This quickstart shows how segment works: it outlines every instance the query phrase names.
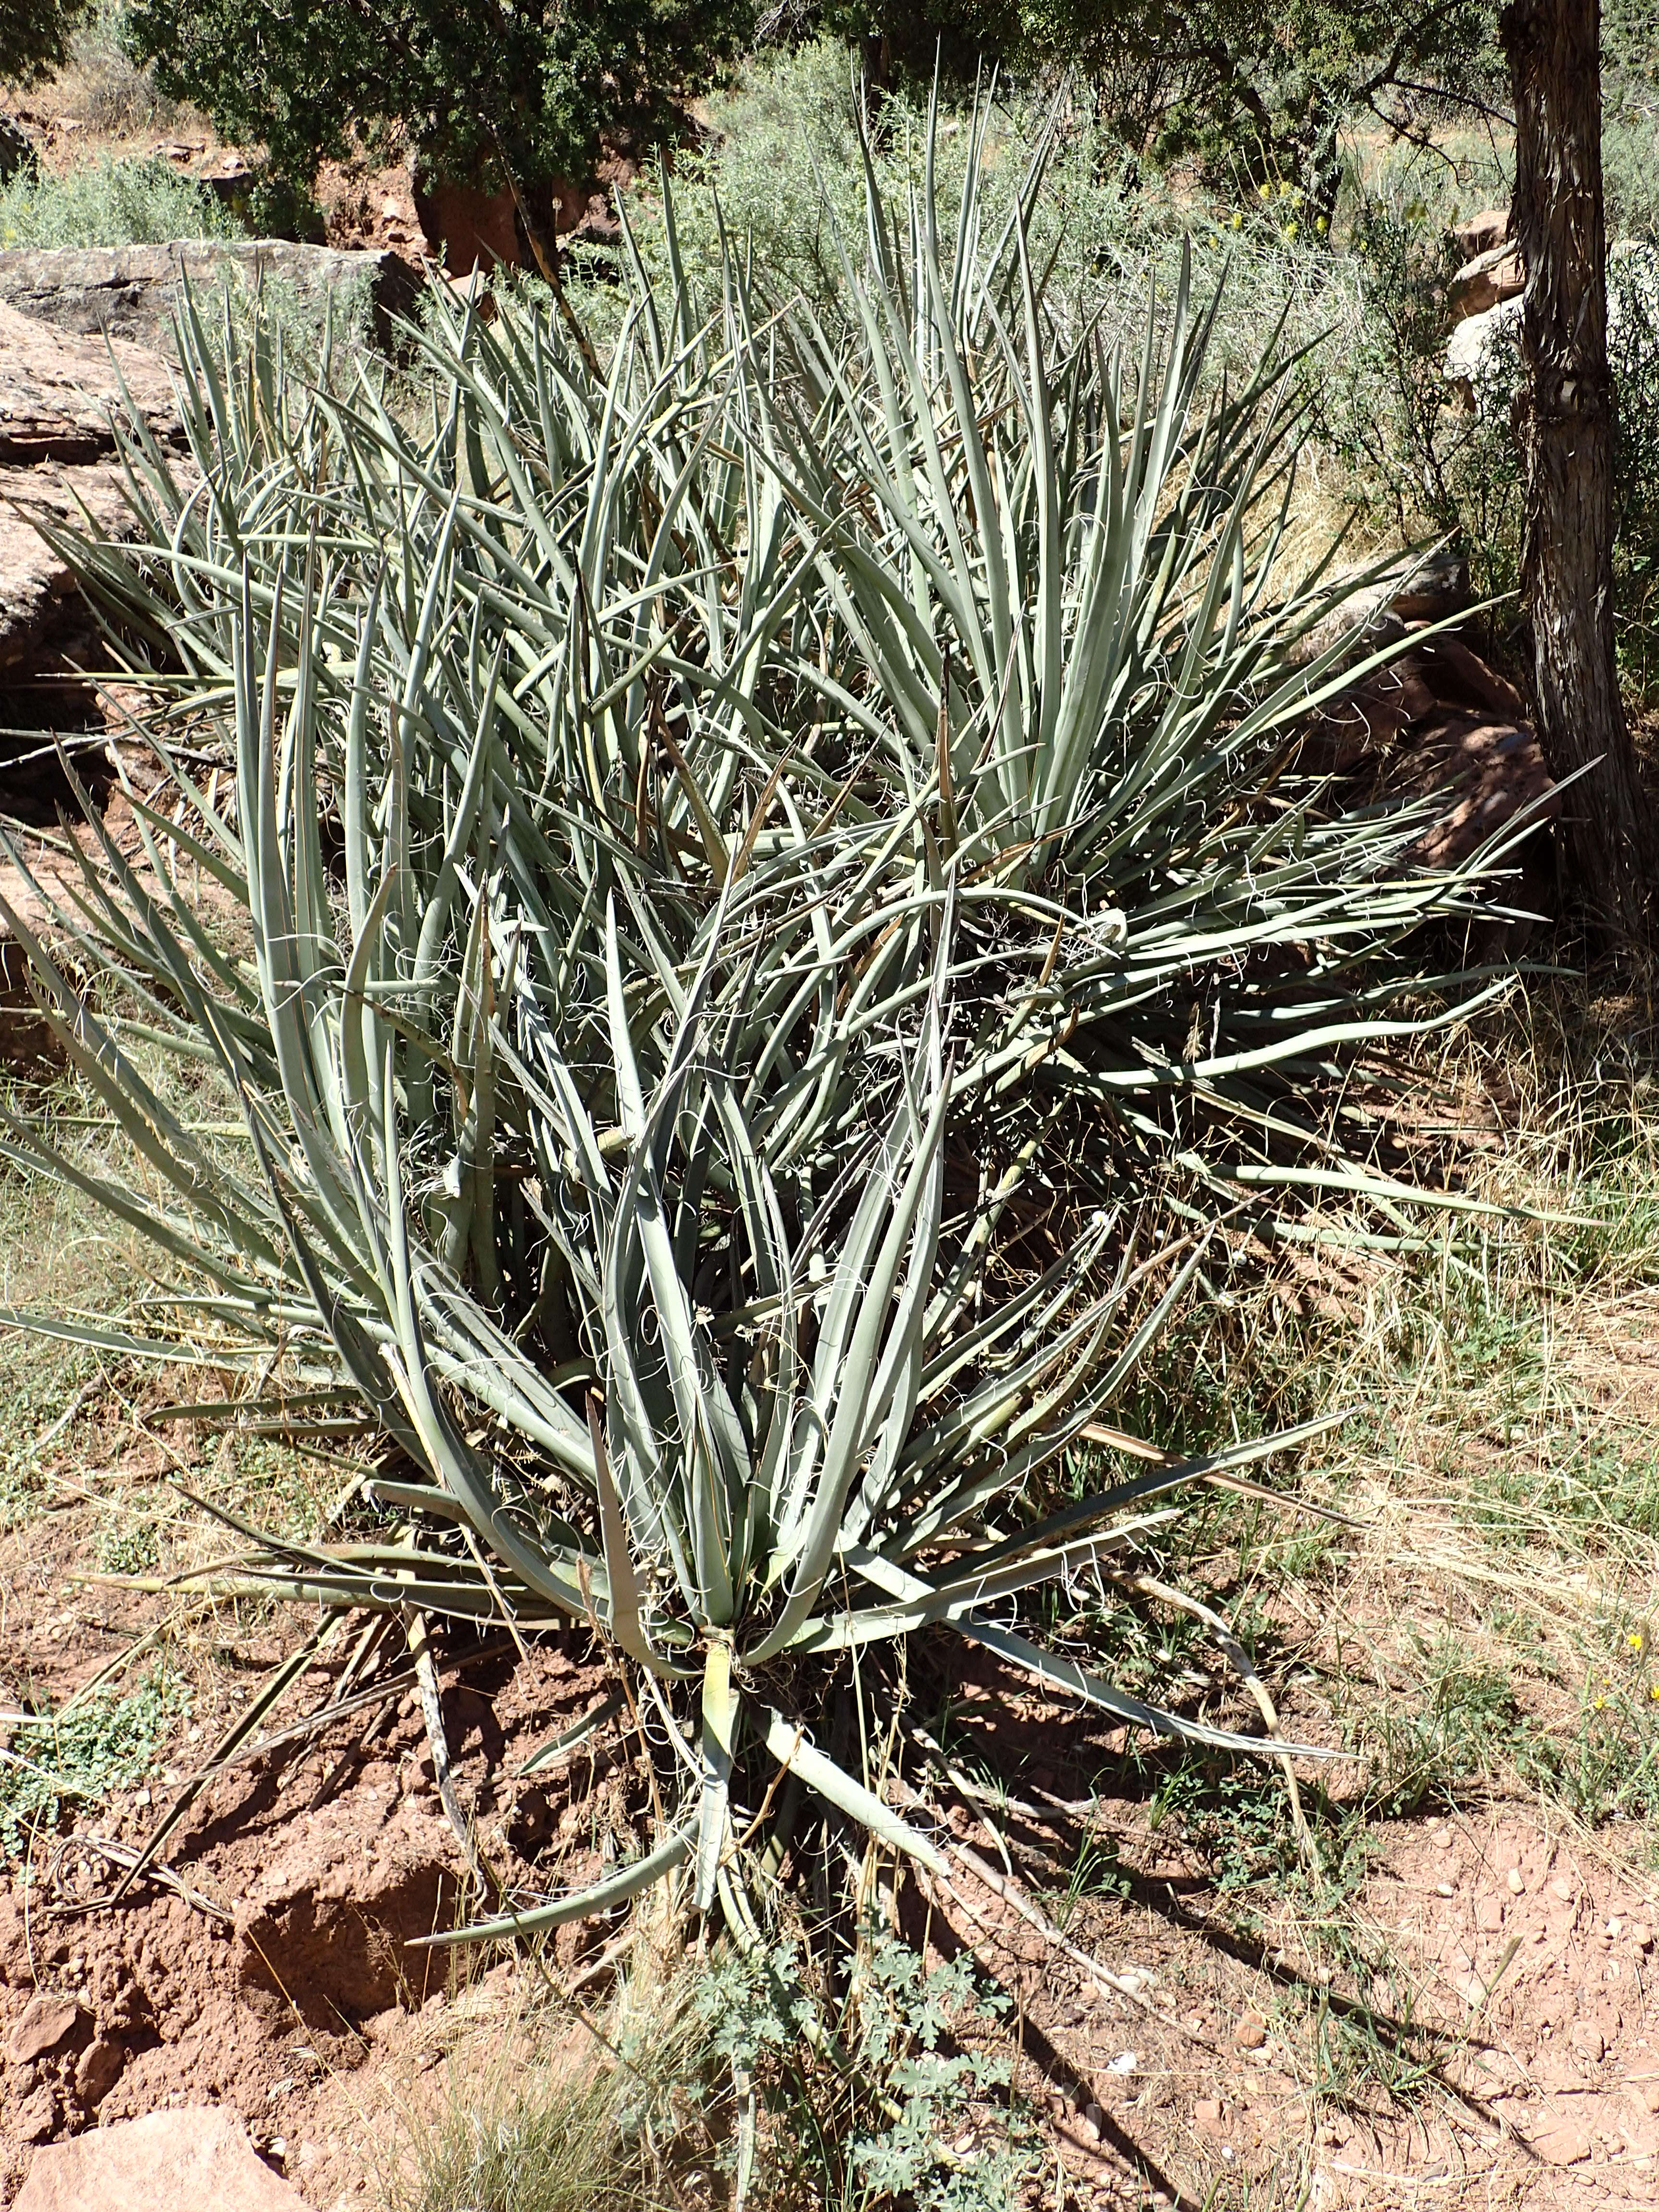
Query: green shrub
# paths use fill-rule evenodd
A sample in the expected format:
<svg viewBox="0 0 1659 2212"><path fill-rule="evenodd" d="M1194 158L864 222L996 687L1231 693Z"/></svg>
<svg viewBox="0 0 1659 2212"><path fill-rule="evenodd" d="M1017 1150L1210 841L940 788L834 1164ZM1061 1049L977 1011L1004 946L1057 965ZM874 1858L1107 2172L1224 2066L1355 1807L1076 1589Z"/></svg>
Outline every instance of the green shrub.
<svg viewBox="0 0 1659 2212"><path fill-rule="evenodd" d="M0 82L27 86L49 75L65 60L78 20L86 13L89 0L0 0Z"/></svg>
<svg viewBox="0 0 1659 2212"><path fill-rule="evenodd" d="M1423 873L1408 854L1434 809L1348 810L1294 763L1304 717L1341 684L1348 641L1308 645L1353 586L1280 560L1303 413L1272 356L1232 381L1212 373L1218 303L1146 307L1127 361L1041 291L1019 207L981 198L989 112L978 112L951 233L934 184L870 198L842 265L842 324L765 298L734 255L713 300L635 270L608 361L532 303L501 298L493 324L439 301L423 334L428 405L288 375L266 331L216 353L186 305L183 406L196 473L134 442L131 544L58 536L96 601L154 647L171 736L219 763L216 798L176 758L167 799L132 800L159 897L106 846L114 885L94 917L59 908L53 924L102 981L93 1006L20 917L38 993L69 1057L146 1162L155 1193L100 1178L90 1194L198 1273L201 1295L173 1322L266 1375L276 1345L372 1407L408 1464L374 1486L389 1520L343 1547L263 1539L242 1583L322 1602L324 1642L353 1607L601 1623L666 1724L662 1824L595 1888L464 1932L525 1933L621 1900L691 1860L690 1903L755 1934L738 1822L846 1822L938 1870L939 1845L888 1804L854 1735L836 1760L807 1731L848 1677L867 1686L913 1632L957 1633L1129 1722L1235 1748L1250 1739L1135 1696L1043 1644L1026 1594L1100 1565L1171 1509L1149 1506L1212 1462L1162 1468L1054 1504L1048 1482L1191 1283L1200 1252L1139 1251L1109 1206L1182 1174L1193 1214L1366 1176L1326 1146L1304 1161L1317 1097L1349 1049L1449 1015L1425 1000L1422 924L1473 910L1476 876ZM209 1155L128 1050L137 1041L215 1071L246 1148ZM42 1134L18 1131L18 1152L71 1174ZM183 884L200 867L224 896L198 913Z"/></svg>
<svg viewBox="0 0 1659 2212"><path fill-rule="evenodd" d="M204 183L181 174L159 156L89 164L64 174L19 174L0 191L0 246L73 247L112 246L240 234L238 228Z"/></svg>

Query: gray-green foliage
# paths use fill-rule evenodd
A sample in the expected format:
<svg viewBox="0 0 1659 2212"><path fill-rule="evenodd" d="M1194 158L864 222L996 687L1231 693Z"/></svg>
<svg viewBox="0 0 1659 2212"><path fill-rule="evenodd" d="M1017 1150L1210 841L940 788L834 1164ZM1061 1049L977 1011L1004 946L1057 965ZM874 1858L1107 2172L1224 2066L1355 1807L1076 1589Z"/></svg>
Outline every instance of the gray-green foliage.
<svg viewBox="0 0 1659 2212"><path fill-rule="evenodd" d="M1205 366L1211 377L1251 369L1282 314L1287 349L1306 343L1337 322L1352 296L1352 270L1325 254L1285 251L1282 222L1267 222L1254 191L1231 210L1126 158L1121 145L1094 122L1085 102L1013 90L985 110L942 107L937 122L901 88L886 96L878 139L861 139L858 98L844 46L823 41L752 58L736 88L709 97L710 138L675 165L672 250L659 186L648 174L626 197L641 252L655 276L672 283L673 263L708 292L719 291L726 253L750 261L769 298L786 300L798 293L821 319L837 325L845 311L843 248L866 231L866 155L888 204L900 205L932 170L932 198L946 236L954 229L970 166L980 218L993 229L1007 217L1037 147L1043 146L1042 190L1025 208L1031 255L1054 311L1099 320L1108 341L1138 347L1151 283L1173 292L1185 256L1206 297L1229 275ZM585 287L584 308L607 328L620 303L603 281Z"/></svg>
<svg viewBox="0 0 1659 2212"><path fill-rule="evenodd" d="M240 228L222 209L207 185L180 173L159 156L88 163L62 174L21 171L0 191L0 244L7 247L96 247L238 235Z"/></svg>
<svg viewBox="0 0 1659 2212"><path fill-rule="evenodd" d="M1009 2001L983 1989L966 1954L932 1968L904 1942L884 1933L868 1935L855 1956L838 2037L811 2045L816 2015L804 1991L807 1978L798 1948L791 1942L719 1959L697 1985L694 1998L714 2055L726 2062L738 2081L751 2081L772 2118L759 2162L774 2181L805 2185L812 2202L850 2212L902 2203L921 2212L1003 2212L1038 2175L1041 2149L1029 2117L1010 2103L1011 2066L1001 2051L978 2047Z"/></svg>
<svg viewBox="0 0 1659 2212"><path fill-rule="evenodd" d="M262 330L239 359L212 345L188 304L180 338L191 471L133 430L133 545L58 537L95 599L183 667L152 730L164 787L131 793L142 862L108 840L44 936L13 915L46 1018L143 1160L149 1188L93 1176L16 1124L11 1145L152 1237L201 1287L168 1330L80 1332L129 1354L210 1339L217 1361L267 1365L278 1344L324 1419L345 1392L374 1411L409 1463L375 1488L396 1524L335 1547L241 1536L236 1584L321 1601L324 1641L351 1607L599 1622L637 1671L666 1746L664 1827L595 1889L487 1923L509 1935L617 1902L693 1858L695 1902L750 1925L736 1837L781 1767L822 1807L938 1870L939 1846L811 1737L835 1671L937 1624L1135 1723L1237 1745L1228 1731L1139 1700L1007 1624L1023 1591L1114 1570L1187 1480L1297 1439L1273 1439L1103 1486L1046 1515L1042 1480L1121 1387L1198 1264L1152 1249L1162 1297L1146 1295L1117 1193L1151 1193L1175 1165L1203 1202L1370 1179L1328 1148L1305 1165L1306 1096L1361 1047L1425 1019L1413 931L1476 906L1475 874L1425 874L1409 854L1432 809L1355 810L1294 766L1302 719L1341 685L1345 641L1310 647L1341 592L1279 558L1302 413L1272 356L1235 381L1205 376L1217 318L1181 284L1124 357L1044 287L1028 234L1041 169L1001 209L981 198L982 112L951 230L932 179L896 197L872 170L860 237L842 236L845 328L765 295L734 257L712 297L636 267L607 360L528 301L501 301L492 326L438 301L421 340L426 405L291 376ZM137 1047L210 1072L246 1131L241 1147L204 1145L142 1073Z"/></svg>
<svg viewBox="0 0 1659 2212"><path fill-rule="evenodd" d="M45 1713L11 1723L11 1746L0 1761L0 1852L13 1857L26 1850L35 1834L54 1830L64 1805L98 1805L112 1793L147 1776L187 1702L179 1683L156 1671L123 1697L104 1689L74 1702L60 1714Z"/></svg>

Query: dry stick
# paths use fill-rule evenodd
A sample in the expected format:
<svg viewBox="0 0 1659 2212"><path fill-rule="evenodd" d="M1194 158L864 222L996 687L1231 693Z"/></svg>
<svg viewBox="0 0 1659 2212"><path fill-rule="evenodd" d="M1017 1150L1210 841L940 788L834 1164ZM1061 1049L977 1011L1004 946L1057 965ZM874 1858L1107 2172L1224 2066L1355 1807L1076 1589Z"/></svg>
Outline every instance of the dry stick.
<svg viewBox="0 0 1659 2212"><path fill-rule="evenodd" d="M1133 1577L1131 1585L1144 1594L1189 1613L1209 1626L1223 1652L1241 1675L1257 1705L1270 1738L1278 1738L1280 1731L1276 1707L1251 1661L1223 1616L1203 1602L1145 1575ZM1282 1753L1278 1759L1285 1779L1298 1845L1305 1863L1322 1875L1325 1868L1304 1814L1291 1757Z"/></svg>
<svg viewBox="0 0 1659 2212"><path fill-rule="evenodd" d="M463 1814L455 1790L443 1719L436 1670L427 1635L423 1613L413 1607L404 1608L404 1623L416 1674L420 1704L434 1762L434 1776L440 1798L477 1892L486 1895L489 1885L469 1825Z"/></svg>
<svg viewBox="0 0 1659 2212"><path fill-rule="evenodd" d="M1131 1981L1114 1974L1093 1957L1071 1942L1053 1922L1035 1905L1015 1884L1000 1875L969 1846L952 1838L950 1847L977 1878L1042 1935L1045 1940L1103 1985L1130 2000L1164 2026L1216 2057L1223 2055L1216 2045L1151 2002ZM949 1881L945 1885L951 1895L975 1918L973 1909Z"/></svg>

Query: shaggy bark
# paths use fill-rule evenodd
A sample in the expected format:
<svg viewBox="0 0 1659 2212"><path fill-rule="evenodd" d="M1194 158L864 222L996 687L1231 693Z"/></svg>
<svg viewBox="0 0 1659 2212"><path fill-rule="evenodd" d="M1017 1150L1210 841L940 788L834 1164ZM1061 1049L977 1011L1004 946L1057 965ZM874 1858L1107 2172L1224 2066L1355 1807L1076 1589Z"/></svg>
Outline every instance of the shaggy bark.
<svg viewBox="0 0 1659 2212"><path fill-rule="evenodd" d="M1522 586L1534 634L1539 736L1558 779L1598 763L1565 802L1564 826L1571 870L1594 921L1603 933L1630 941L1643 932L1654 842L1620 696L1614 647L1612 586L1613 396L1607 356L1606 248L1601 144L1600 0L1510 0L1498 19L1516 115L1516 171L1511 227L1527 270L1521 343L1528 376L1520 413L1528 504Z"/></svg>

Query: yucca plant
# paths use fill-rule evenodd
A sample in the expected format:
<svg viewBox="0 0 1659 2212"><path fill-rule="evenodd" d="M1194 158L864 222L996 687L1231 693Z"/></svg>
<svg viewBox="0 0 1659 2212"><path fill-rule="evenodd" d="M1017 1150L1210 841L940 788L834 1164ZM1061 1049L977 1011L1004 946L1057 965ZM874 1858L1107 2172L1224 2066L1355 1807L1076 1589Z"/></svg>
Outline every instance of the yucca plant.
<svg viewBox="0 0 1659 2212"><path fill-rule="evenodd" d="M279 1544L246 1526L217 1582L321 1602L326 1637L358 1607L407 1620L591 1620L663 1723L662 1824L640 1856L592 1890L483 1923L524 1929L618 1900L695 1855L692 1902L745 1923L744 1853L797 1811L781 1769L888 1846L934 1863L935 1845L810 1740L828 1669L927 1627L957 1632L1128 1721L1237 1747L1245 1740L1132 1698L988 1611L1054 1577L1110 1571L1182 1484L1299 1440L1279 1437L1056 1501L1052 1480L1193 1279L1199 1245L1152 1237L1136 1266L1129 1211L1060 1143L1061 1109L1130 1127L1156 1159L1192 1142L1158 1094L1218 1100L1271 1132L1273 1112L1231 1081L1268 1064L1293 1078L1388 1031L1408 931L1469 905L1475 879L1411 870L1415 819L1355 812L1290 770L1296 719L1340 683L1334 658L1292 659L1329 589L1274 582L1285 426L1270 366L1241 393L1206 393L1206 320L1178 298L1128 380L1044 306L1015 217L985 246L971 188L947 270L925 191L910 210L908 261L875 195L857 335L843 355L787 302L762 315L735 260L714 313L637 285L618 344L599 368L532 305L503 299L493 326L437 301L419 344L422 402L370 378L299 389L264 338L216 345L187 301L179 336L193 473L134 430L127 449L136 544L58 536L161 702L144 726L160 781L128 786L143 857L99 835L76 897L13 915L47 1020L144 1164L148 1191L91 1177L15 1121L9 1154L80 1182L186 1273L172 1333L29 1316L133 1352L197 1346L267 1377L282 1354L290 1423L358 1417L400 1455L374 1484L385 1522L346 1543ZM208 1142L139 1064L160 1054L223 1089L244 1141ZM1198 1046L1172 1042L1195 990L1209 1010Z"/></svg>

